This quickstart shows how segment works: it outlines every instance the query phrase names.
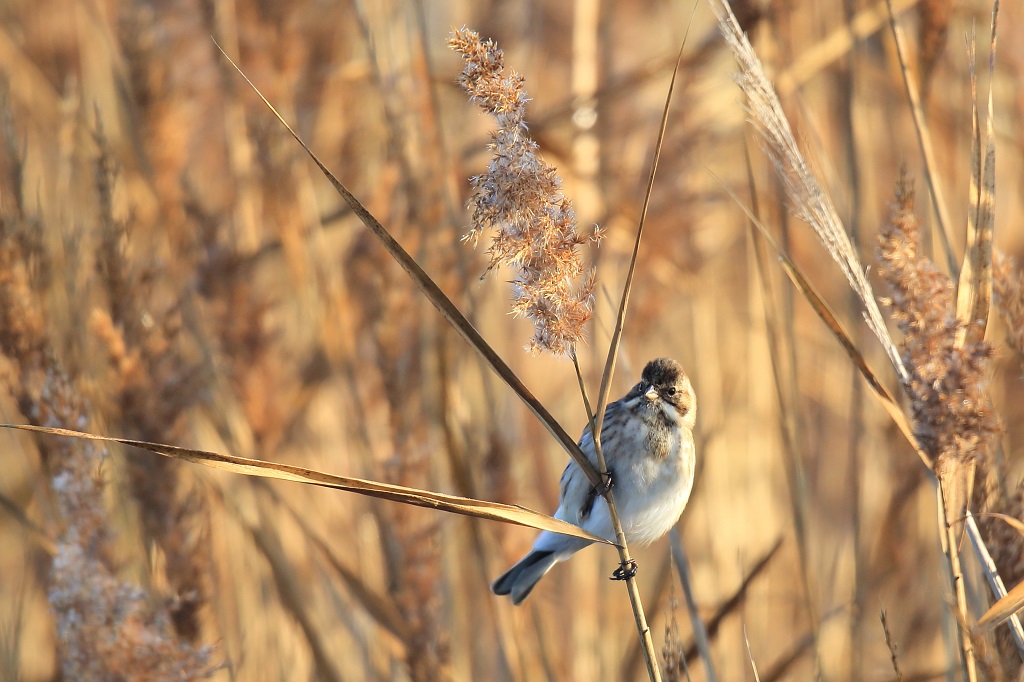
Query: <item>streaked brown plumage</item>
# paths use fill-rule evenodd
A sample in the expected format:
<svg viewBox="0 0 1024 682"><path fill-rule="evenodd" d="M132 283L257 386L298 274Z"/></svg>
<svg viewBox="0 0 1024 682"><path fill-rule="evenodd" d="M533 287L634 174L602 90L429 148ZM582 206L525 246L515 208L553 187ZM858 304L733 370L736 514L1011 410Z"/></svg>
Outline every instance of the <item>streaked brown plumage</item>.
<svg viewBox="0 0 1024 682"><path fill-rule="evenodd" d="M645 545L661 537L676 523L686 504L692 487L695 464L695 448L692 432L695 422L695 397L688 378L680 364L670 358L660 358L647 363L640 382L623 397L607 406L602 431L602 446L613 483L613 494L627 543ZM549 569L591 543L585 540L544 531L538 537L529 553L492 584L491 589L496 595L510 595L514 604L520 604ZM570 461L562 476L559 507L554 516L610 540L614 539L607 504L596 492L575 462ZM596 464L593 439L588 425L578 443L590 461Z"/></svg>

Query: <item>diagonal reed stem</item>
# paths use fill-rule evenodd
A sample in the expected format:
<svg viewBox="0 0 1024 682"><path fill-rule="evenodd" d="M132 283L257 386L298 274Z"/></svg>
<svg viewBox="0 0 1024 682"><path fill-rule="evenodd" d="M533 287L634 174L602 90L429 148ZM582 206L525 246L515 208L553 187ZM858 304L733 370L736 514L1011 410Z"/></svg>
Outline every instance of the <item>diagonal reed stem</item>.
<svg viewBox="0 0 1024 682"><path fill-rule="evenodd" d="M597 402L596 414L587 414L590 421L598 468L603 475L608 472L601 442L601 434L610 391L610 387L622 334L637 260L659 160L667 128L668 115L690 25L688 24L677 58L664 105L660 127L632 253L617 313L615 326L611 338ZM653 682L660 682L661 674L635 577L630 577L625 580L639 635L643 644L649 678ZM616 542L623 565L632 563L622 526L615 507L613 490L609 488L604 495L608 505ZM573 359L584 397L586 393L575 354ZM691 24L696 7L696 2L690 17Z"/></svg>
<svg viewBox="0 0 1024 682"><path fill-rule="evenodd" d="M634 614L636 626L641 641L650 682L660 682L662 678L649 626L647 621L635 576L631 576L625 580L630 601ZM576 353L572 352L571 356L576 373L582 397L592 431L598 465L598 469L602 472L608 471L604 456L599 444L600 440L597 422L590 403ZM619 516L616 508L612 491L608 490L605 494L620 560L623 566L632 565L633 561L628 548Z"/></svg>

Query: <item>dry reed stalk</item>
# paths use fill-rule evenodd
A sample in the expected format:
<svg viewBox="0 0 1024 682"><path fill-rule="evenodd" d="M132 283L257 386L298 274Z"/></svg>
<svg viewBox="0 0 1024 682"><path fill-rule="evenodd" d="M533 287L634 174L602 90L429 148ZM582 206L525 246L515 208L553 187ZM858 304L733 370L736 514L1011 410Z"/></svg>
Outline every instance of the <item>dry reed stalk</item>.
<svg viewBox="0 0 1024 682"><path fill-rule="evenodd" d="M890 653L890 657L891 663L897 682L903 682L903 674L899 665L897 644L891 634L888 624L885 610L880 611L880 620L884 635L885 642Z"/></svg>
<svg viewBox="0 0 1024 682"><path fill-rule="evenodd" d="M828 193L820 184L800 151L778 97L749 41L740 27L727 2L716 1L712 3L721 30L740 68L734 78L747 99L747 109L783 184L791 213L809 226L838 265L864 307L866 322L882 346L899 376L904 377L908 374L888 333L863 267Z"/></svg>
<svg viewBox="0 0 1024 682"><path fill-rule="evenodd" d="M852 579L854 586L848 626L850 649L848 677L855 680L863 678L863 630L861 624L866 582L863 578L867 562L864 541L862 510L863 500L862 471L865 451L864 442L865 395L863 382L854 367L851 375L849 417L850 429L849 452L849 478L851 489L849 513L852 529L853 574ZM860 250L862 214L864 196L862 174L862 161L860 157L856 124L856 88L861 81L856 58L859 46L855 43L847 57L840 61L838 71L840 100L839 113L842 122L850 203L848 211L848 227L853 248ZM853 25L857 1L844 0L843 6L846 25ZM850 290L848 296L851 308L857 305L856 294Z"/></svg>
<svg viewBox="0 0 1024 682"><path fill-rule="evenodd" d="M716 682L718 678L712 657L710 643L707 629L699 614L693 588L689 562L678 529L672 529L670 539L673 561L683 589L684 595L694 637L694 643L701 656L707 682Z"/></svg>
<svg viewBox="0 0 1024 682"><path fill-rule="evenodd" d="M1002 579L998 568L988 550L987 544L981 537L979 528L974 515L968 509L966 522L967 532L977 553L983 571L992 591L994 599L998 602L1007 597L1007 591ZM1015 645L1018 658L1024 660L1024 629L1017 614L1015 613L1006 619L1007 627ZM1015 527L1019 534L1024 534L1024 525ZM1005 521L1015 518L999 514L1000 519ZM983 626L988 612L979 621L978 626ZM1006 543L994 542L994 546L1005 547ZM1013 658L1013 667L1017 667L1017 658Z"/></svg>
<svg viewBox="0 0 1024 682"><path fill-rule="evenodd" d="M753 654L752 650L751 650L749 638L747 634L746 626L743 627L743 635L747 656L755 682L761 682L761 680Z"/></svg>
<svg viewBox="0 0 1024 682"><path fill-rule="evenodd" d="M793 325L792 310L782 311L774 309L778 299L773 293L765 249L756 235L752 235L754 254L753 259L761 287L770 363L777 402L779 407L778 429L783 443L784 461L791 510L800 563L803 599L816 641L819 629L813 572L810 561L807 485L797 437L799 429L796 405L798 388L796 354L797 345ZM744 137L744 157L752 205L752 226L757 224L759 207L747 137ZM791 304L791 297L787 294L787 303Z"/></svg>
<svg viewBox="0 0 1024 682"><path fill-rule="evenodd" d="M919 147L925 162L925 169L934 211L938 223L937 230L941 240L949 272L955 276L958 270L952 247L951 227L948 206L938 173L938 165L930 131L924 113L920 95L910 70L908 50L902 30L896 20L896 12L892 0L886 0L891 28L901 68L907 99L913 116ZM901 373L901 377L904 381L907 377Z"/></svg>
<svg viewBox="0 0 1024 682"><path fill-rule="evenodd" d="M536 329L528 349L535 354L543 350L558 355L568 355L573 362L594 441L597 469L605 481L608 471L600 440L607 401L632 280L661 145L663 141L672 90L670 86L640 222L595 410L591 407L575 350L583 335L583 326L591 318L596 274L592 268L582 285L575 284L584 271L576 248L601 240L598 228L588 237L576 232L576 218L570 201L563 195L556 171L537 156L537 144L526 135L525 113L526 97L521 74L504 75L504 55L492 40L481 41L478 34L465 28L453 32L448 46L463 56L465 66L458 80L470 99L494 116L498 125L491 148L494 156L486 174L471 178L473 215L472 239L489 226L498 229L489 252L491 269L503 263L519 269L513 284L512 312L532 318ZM634 572L624 578L651 681L660 682L661 675ZM603 491L622 566L636 566L628 549L610 485Z"/></svg>
<svg viewBox="0 0 1024 682"><path fill-rule="evenodd" d="M988 390L993 349L975 333L962 334L962 328L983 325L983 321L963 322L957 319L953 281L923 255L919 226L913 212L914 194L906 177L902 175L896 189L896 202L890 222L883 227L878 241L882 275L892 289L892 296L886 302L903 334L904 360L911 373L903 386L909 399L915 439L928 457L939 482L940 513L960 619L966 620L966 611L957 548L960 536L955 530L955 522L967 507L975 469L991 448L1000 429L999 420L992 410ZM969 677L975 678L972 640L961 622L963 652Z"/></svg>

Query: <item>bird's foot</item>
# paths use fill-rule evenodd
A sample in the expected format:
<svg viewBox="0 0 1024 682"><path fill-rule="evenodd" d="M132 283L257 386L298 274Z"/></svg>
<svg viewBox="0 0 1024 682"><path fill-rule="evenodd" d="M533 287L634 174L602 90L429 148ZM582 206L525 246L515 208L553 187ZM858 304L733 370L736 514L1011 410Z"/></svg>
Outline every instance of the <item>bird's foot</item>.
<svg viewBox="0 0 1024 682"><path fill-rule="evenodd" d="M631 558L629 561L623 562L615 570L609 580L623 581L635 577L638 571L638 565L636 561Z"/></svg>
<svg viewBox="0 0 1024 682"><path fill-rule="evenodd" d="M600 474L602 483L600 487L595 487L594 489L596 494L603 497L612 490L614 482L611 471L607 471Z"/></svg>

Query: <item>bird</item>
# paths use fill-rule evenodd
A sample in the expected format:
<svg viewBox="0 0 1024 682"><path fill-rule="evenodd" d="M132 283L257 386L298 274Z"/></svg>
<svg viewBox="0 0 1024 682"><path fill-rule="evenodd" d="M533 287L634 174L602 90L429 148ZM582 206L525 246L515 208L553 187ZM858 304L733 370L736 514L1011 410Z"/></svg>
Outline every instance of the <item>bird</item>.
<svg viewBox="0 0 1024 682"><path fill-rule="evenodd" d="M639 381L624 397L607 405L600 436L617 512L628 544L647 545L664 535L675 525L687 504L693 485L696 457L693 429L695 425L696 401L690 381L681 364L670 358L657 358L646 365ZM536 539L530 552L492 583L490 589L497 596L510 596L513 605L521 604L544 575L556 565L592 543L588 540L543 530ZM570 460L561 477L559 506L553 517L578 526L593 534L611 541L615 540L607 503L574 460ZM588 424L577 444L591 463L597 466L593 435ZM624 577L618 569L614 576Z"/></svg>

